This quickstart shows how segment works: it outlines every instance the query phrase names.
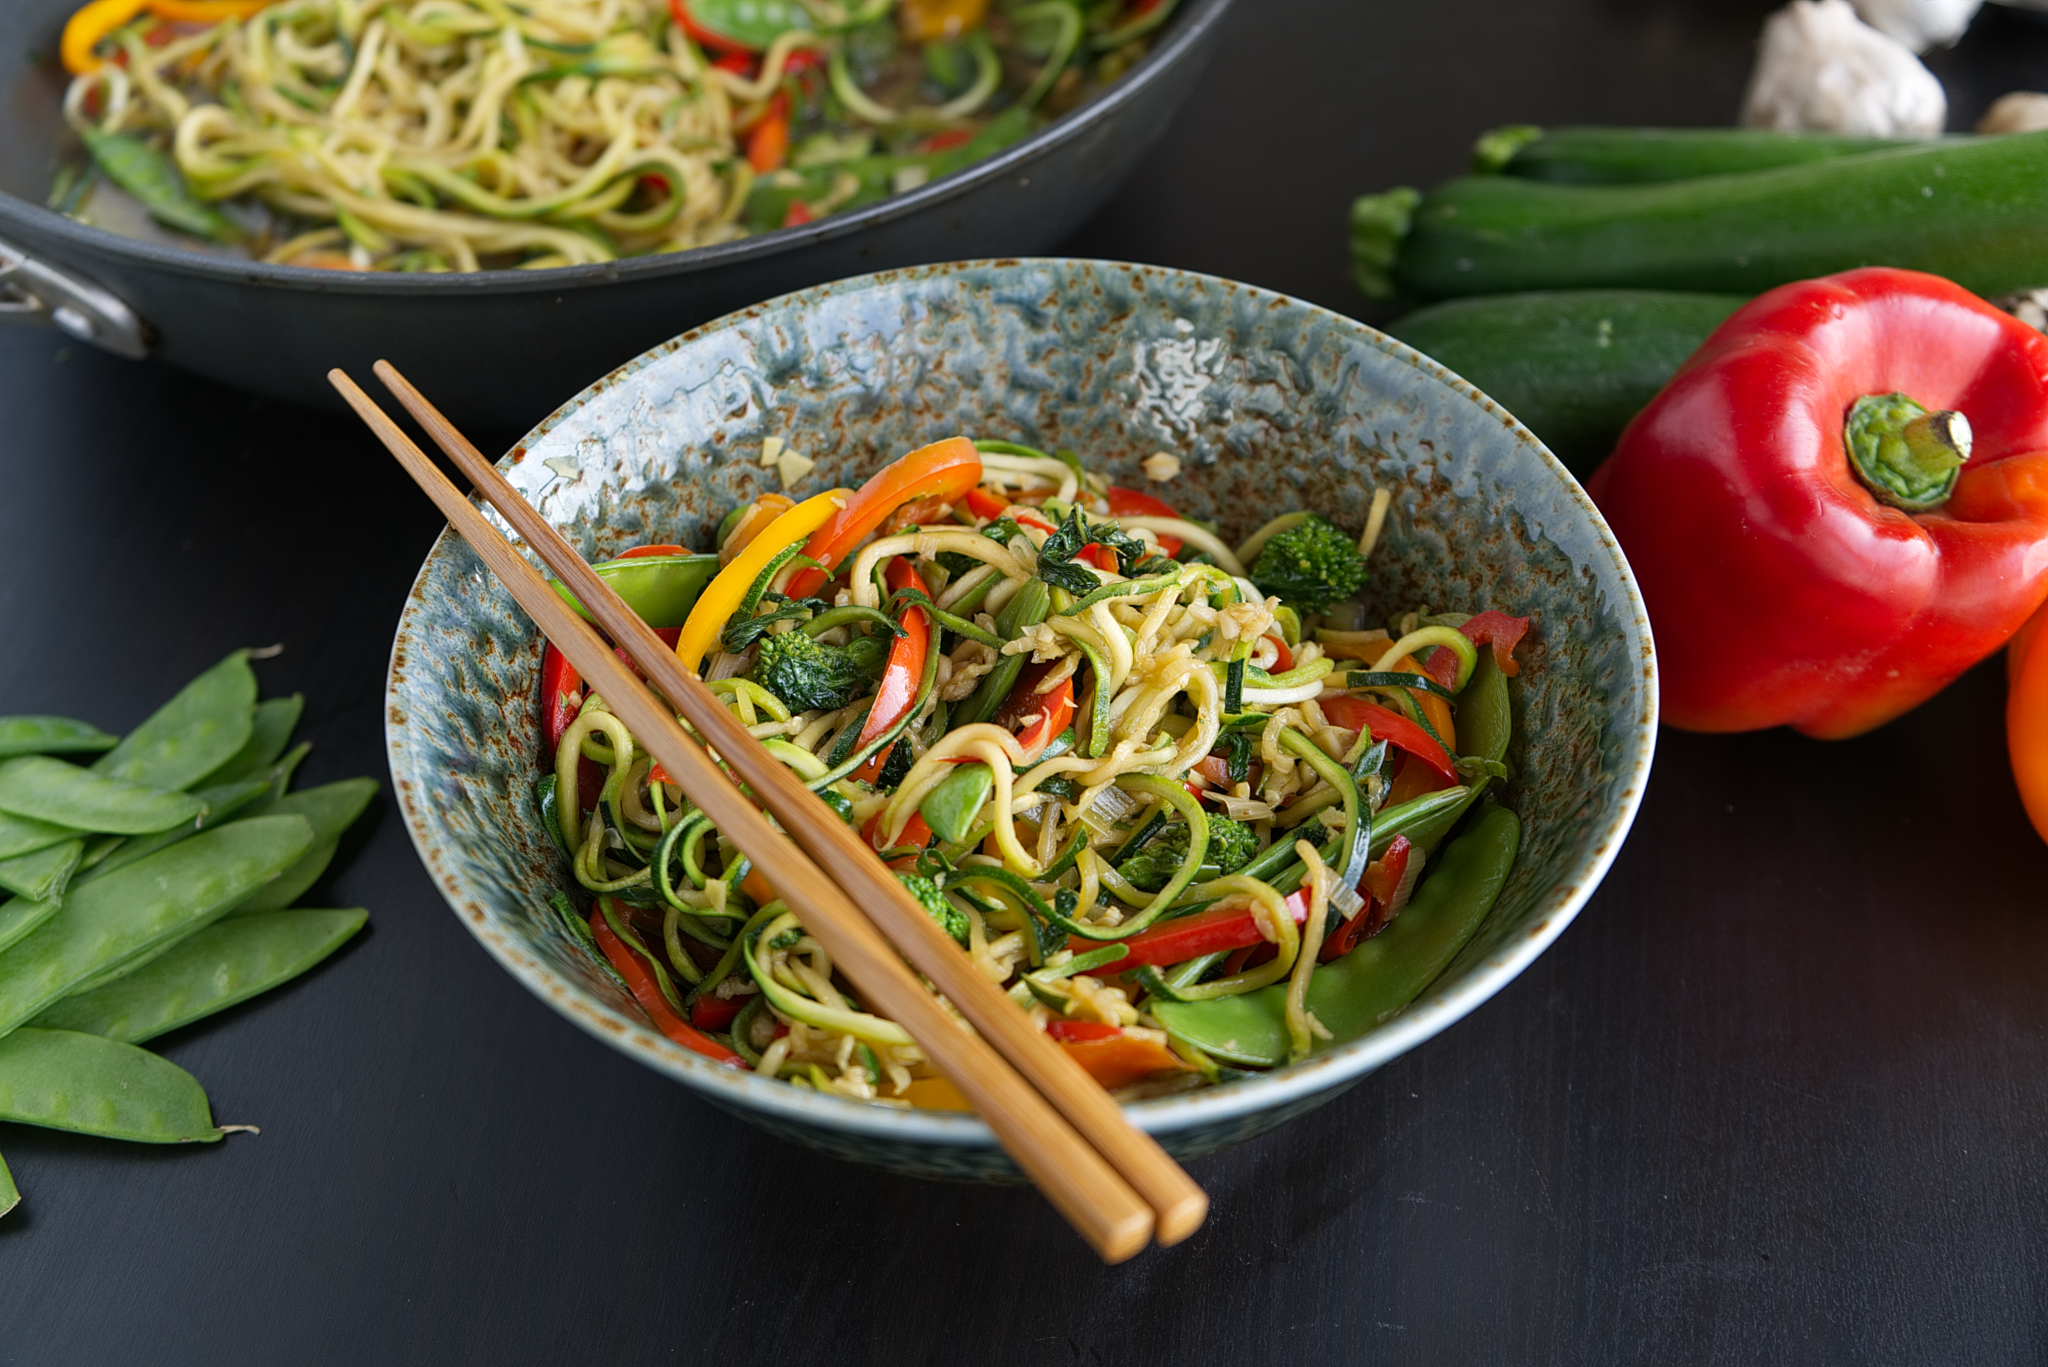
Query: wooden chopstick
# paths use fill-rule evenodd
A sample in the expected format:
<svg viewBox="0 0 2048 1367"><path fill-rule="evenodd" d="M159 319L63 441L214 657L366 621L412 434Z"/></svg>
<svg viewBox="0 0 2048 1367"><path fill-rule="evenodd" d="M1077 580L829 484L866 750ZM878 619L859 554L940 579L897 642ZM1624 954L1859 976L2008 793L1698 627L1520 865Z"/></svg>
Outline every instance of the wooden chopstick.
<svg viewBox="0 0 2048 1367"><path fill-rule="evenodd" d="M1122 1262L1143 1249L1153 1232L1153 1212L1107 1162L980 1038L960 1028L840 889L767 821L653 693L622 663L589 623L576 613L366 394L338 369L329 379L548 637L721 831L761 870L773 869L775 887L875 1009L902 1025L989 1124L1012 1157L1106 1263Z"/></svg>
<svg viewBox="0 0 2048 1367"><path fill-rule="evenodd" d="M1115 1101L968 959L907 893L867 845L759 743L598 576L483 455L389 363L379 360L374 370L412 416L646 673L649 680L670 701L897 947L1129 1183L1153 1210L1157 1242L1171 1246L1194 1232L1207 1216L1208 1197L1152 1138L1130 1124Z"/></svg>

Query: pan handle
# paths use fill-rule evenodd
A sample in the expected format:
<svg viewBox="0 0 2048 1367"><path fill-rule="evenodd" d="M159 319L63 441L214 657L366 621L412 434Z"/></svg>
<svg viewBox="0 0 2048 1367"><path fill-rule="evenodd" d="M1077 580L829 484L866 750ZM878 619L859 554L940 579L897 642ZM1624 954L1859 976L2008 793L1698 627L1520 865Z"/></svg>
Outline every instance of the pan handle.
<svg viewBox="0 0 2048 1367"><path fill-rule="evenodd" d="M144 323L125 303L104 289L40 261L5 239L0 237L0 321L47 322L73 337L125 358L141 360L149 353Z"/></svg>

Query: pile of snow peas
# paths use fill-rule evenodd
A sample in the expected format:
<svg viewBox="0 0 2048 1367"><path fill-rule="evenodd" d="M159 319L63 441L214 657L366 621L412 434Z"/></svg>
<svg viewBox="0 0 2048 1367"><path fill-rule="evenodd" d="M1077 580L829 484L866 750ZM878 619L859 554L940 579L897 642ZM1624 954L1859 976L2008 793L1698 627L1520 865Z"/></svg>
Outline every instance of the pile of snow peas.
<svg viewBox="0 0 2048 1367"><path fill-rule="evenodd" d="M363 926L367 912L293 907L328 868L342 836L376 794L376 781L363 777L290 793L290 782L309 745L289 746L304 704L301 695L259 701L249 651L237 651L193 681L125 738L116 738L75 719L47 716L0 716L0 887L14 895L0 904L0 1120L142 1143L213 1142L240 1126L216 1126L202 1086L183 1069L137 1045L279 985L321 962ZM4 1160L0 1158L0 1216L21 1199Z"/></svg>

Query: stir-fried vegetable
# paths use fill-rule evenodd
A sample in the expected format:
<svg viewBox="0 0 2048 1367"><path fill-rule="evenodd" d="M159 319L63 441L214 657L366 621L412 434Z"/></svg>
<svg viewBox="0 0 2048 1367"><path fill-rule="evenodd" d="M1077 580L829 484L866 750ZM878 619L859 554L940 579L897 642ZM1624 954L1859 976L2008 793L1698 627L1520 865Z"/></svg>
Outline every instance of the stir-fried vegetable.
<svg viewBox="0 0 2048 1367"><path fill-rule="evenodd" d="M317 0L90 0L66 24L59 52L73 78L63 106L90 159L65 170L53 207L107 227L123 226L122 206L102 202L125 192L166 228L283 264L352 270L439 271L586 264L705 245L806 223L904 193L998 153L1118 79L1147 48L1178 0L561 0L507 6L494 0L438 0L422 5L340 4Z"/></svg>
<svg viewBox="0 0 2048 1367"><path fill-rule="evenodd" d="M1235 549L1158 497L1108 485L1070 454L955 437L917 449L853 492L738 509L721 530L725 566L693 601L677 649L693 665L716 649L711 685L769 750L849 818L962 950L1103 1085L1148 1094L1228 1079L1217 1058L1270 1067L1346 1037L1329 1020L1363 1021L1364 1007L1322 1008L1334 972L1376 1001L1397 990L1349 967L1433 887L1430 862L1509 768L1508 680L1529 621L1496 611L1406 617L1386 629L1360 630L1366 557L1388 500L1364 537L1306 510L1276 519ZM550 653L544 662L543 722L554 770L537 788L541 815L597 909L570 928L605 958L659 1029L688 1048L805 1086L887 1103L950 1106L958 1100L898 1025L872 1014L773 890ZM1206 1006L1228 1023L1251 1000L1272 1004L1278 1052L1212 1050ZM1447 942L1435 932L1400 968L1404 1003ZM1478 924L1469 905L1455 919L1461 935ZM667 561L703 561L663 546Z"/></svg>

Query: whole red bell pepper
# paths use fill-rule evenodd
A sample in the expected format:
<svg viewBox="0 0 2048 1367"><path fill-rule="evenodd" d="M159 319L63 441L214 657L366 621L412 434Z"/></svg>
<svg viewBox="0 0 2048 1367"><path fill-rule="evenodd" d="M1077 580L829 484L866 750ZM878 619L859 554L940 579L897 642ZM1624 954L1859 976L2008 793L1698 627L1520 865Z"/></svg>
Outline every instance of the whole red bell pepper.
<svg viewBox="0 0 2048 1367"><path fill-rule="evenodd" d="M1629 427L1588 487L1631 560L1655 629L1664 718L1683 729L1724 732L1787 724L1821 739L1854 736L1906 712L2002 645L2048 595L2048 339L1947 281L1914 271L1868 268L1779 287L1732 314Z"/></svg>

